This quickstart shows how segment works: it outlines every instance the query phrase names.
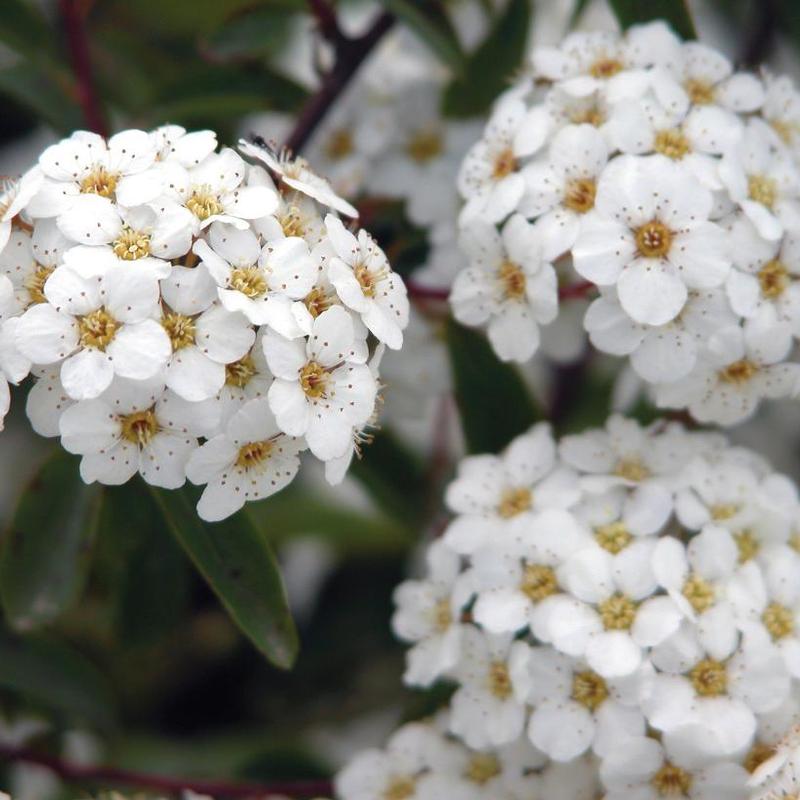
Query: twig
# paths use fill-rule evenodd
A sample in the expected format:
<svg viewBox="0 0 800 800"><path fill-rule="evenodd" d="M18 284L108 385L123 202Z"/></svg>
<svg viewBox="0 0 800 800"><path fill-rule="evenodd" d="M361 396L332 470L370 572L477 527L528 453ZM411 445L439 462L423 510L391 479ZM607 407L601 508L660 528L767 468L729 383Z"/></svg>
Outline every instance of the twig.
<svg viewBox="0 0 800 800"><path fill-rule="evenodd" d="M59 0L60 13L77 86L78 99L83 113L84 119L88 129L103 136L107 135L107 130L93 79L89 45L85 22L85 15L78 6L77 0Z"/></svg>
<svg viewBox="0 0 800 800"><path fill-rule="evenodd" d="M285 143L287 149L294 153L298 152L304 147L335 101L342 92L365 59L394 23L393 15L384 11L376 18L371 26L362 36L350 39L339 32L334 67L323 77L321 86L309 99L299 114L294 128ZM324 6L331 11L327 3L322 4L315 2L311 6Z"/></svg>
<svg viewBox="0 0 800 800"><path fill-rule="evenodd" d="M310 10L316 21L317 26L321 35L335 47L339 47L347 38L342 31L334 10L329 0L307 0Z"/></svg>
<svg viewBox="0 0 800 800"><path fill-rule="evenodd" d="M267 798L274 795L281 795L299 798L332 794L331 781L316 780L298 781L280 781L260 784L254 783L185 779L161 776L107 766L88 766L71 763L54 756L43 754L29 748L0 745L0 760L33 764L46 768L68 782L88 782L94 784L119 784L163 793L176 794L187 789L202 794L231 798Z"/></svg>

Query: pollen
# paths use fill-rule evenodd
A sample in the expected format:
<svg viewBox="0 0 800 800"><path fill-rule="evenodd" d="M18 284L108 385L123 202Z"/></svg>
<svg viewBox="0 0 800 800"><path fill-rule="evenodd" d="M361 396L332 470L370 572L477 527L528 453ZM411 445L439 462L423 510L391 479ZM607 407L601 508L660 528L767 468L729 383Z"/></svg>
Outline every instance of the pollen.
<svg viewBox="0 0 800 800"><path fill-rule="evenodd" d="M599 79L607 79L614 76L624 69L624 64L618 59L610 57L601 57L592 64L589 71L592 77Z"/></svg>
<svg viewBox="0 0 800 800"><path fill-rule="evenodd" d="M654 145L655 150L673 160L680 160L689 153L691 152L691 146L687 137L678 129L660 130L656 135Z"/></svg>
<svg viewBox="0 0 800 800"><path fill-rule="evenodd" d="M694 610L698 613L702 613L711 607L715 601L715 594L714 587L697 574L693 572L685 582L682 589L682 593Z"/></svg>
<svg viewBox="0 0 800 800"><path fill-rule="evenodd" d="M112 342L119 327L118 323L111 314L102 307L78 319L79 340L82 347L87 348L92 348L102 351Z"/></svg>
<svg viewBox="0 0 800 800"><path fill-rule="evenodd" d="M637 457L621 458L614 467L614 475L633 482L640 482L650 477L650 471L642 462L640 458Z"/></svg>
<svg viewBox="0 0 800 800"><path fill-rule="evenodd" d="M493 167L492 177L496 180L500 180L506 177L512 173L517 169L517 160L511 147L506 147L495 156Z"/></svg>
<svg viewBox="0 0 800 800"><path fill-rule="evenodd" d="M788 270L783 263L776 259L768 262L759 271L757 276L762 295L768 299L775 299L781 296L790 285L790 275Z"/></svg>
<svg viewBox="0 0 800 800"><path fill-rule="evenodd" d="M738 560L741 565L751 560L758 555L761 546L759 541L749 529L745 529L733 534L733 537L739 552Z"/></svg>
<svg viewBox="0 0 800 800"><path fill-rule="evenodd" d="M443 598L436 603L433 610L433 621L435 629L441 633L447 631L451 626L453 619L450 602L448 598Z"/></svg>
<svg viewBox="0 0 800 800"><path fill-rule="evenodd" d="M625 595L619 594L615 594L610 597L598 605L598 610L605 629L608 630L630 630L635 618L637 606L635 602Z"/></svg>
<svg viewBox="0 0 800 800"><path fill-rule="evenodd" d="M96 166L80 181L80 189L81 193L90 194L95 194L107 198L113 196L116 188L119 176L109 171L104 166Z"/></svg>
<svg viewBox="0 0 800 800"><path fill-rule="evenodd" d="M531 491L523 487L509 488L504 491L497 509L498 514L505 519L511 518L527 511L531 509L533 500Z"/></svg>
<svg viewBox="0 0 800 800"><path fill-rule="evenodd" d="M218 197L211 190L210 186L206 185L194 186L191 195L185 205L199 220L203 221L212 216L219 214L223 211L223 207L219 202Z"/></svg>
<svg viewBox="0 0 800 800"><path fill-rule="evenodd" d="M268 440L262 440L245 444L239 449L235 464L240 469L248 470L256 468L269 458L273 449L273 443Z"/></svg>
<svg viewBox="0 0 800 800"><path fill-rule="evenodd" d="M225 373L226 377L225 381L226 385L232 386L241 389L246 387L257 372L257 369L254 360L249 353L240 360L227 364L225 368Z"/></svg>
<svg viewBox="0 0 800 800"><path fill-rule="evenodd" d="M742 386L751 380L758 373L758 366L754 363L747 359L742 359L728 365L728 366L718 372L719 379L722 383L737 386Z"/></svg>
<svg viewBox="0 0 800 800"><path fill-rule="evenodd" d="M731 503L721 503L711 506L710 511L712 518L716 521L724 521L733 518L740 510L738 505Z"/></svg>
<svg viewBox="0 0 800 800"><path fill-rule="evenodd" d="M590 178L582 178L572 180L567 184L564 199L564 203L566 207L578 213L586 213L594 207L596 192L596 184L594 180Z"/></svg>
<svg viewBox="0 0 800 800"><path fill-rule="evenodd" d="M726 694L728 683L728 676L724 664L713 659L703 659L692 668L689 674L689 678L697 694L703 697L714 697Z"/></svg>
<svg viewBox="0 0 800 800"><path fill-rule="evenodd" d="M769 120L770 125L780 138L787 146L791 146L798 134L800 127L797 123L778 119Z"/></svg>
<svg viewBox="0 0 800 800"><path fill-rule="evenodd" d="M143 411L135 412L120 418L121 427L121 436L124 440L142 447L147 445L159 431L159 425L153 408Z"/></svg>
<svg viewBox="0 0 800 800"><path fill-rule="evenodd" d="M290 206L286 212L278 218L279 223L285 236L288 237L303 237L306 231L304 221L299 209L295 206Z"/></svg>
<svg viewBox="0 0 800 800"><path fill-rule="evenodd" d="M309 312L314 319L331 307L334 301L333 296L327 293L323 287L315 286L304 299L303 302Z"/></svg>
<svg viewBox="0 0 800 800"><path fill-rule="evenodd" d="M230 287L239 292L252 299L264 295L267 290L267 282L265 277L261 270L256 266L250 266L248 267L240 267L232 270L230 277Z"/></svg>
<svg viewBox="0 0 800 800"><path fill-rule="evenodd" d="M314 361L310 361L301 369L299 382L302 389L306 396L312 399L318 399L325 396L329 375L326 369Z"/></svg>
<svg viewBox="0 0 800 800"><path fill-rule="evenodd" d="M421 164L427 163L443 153L444 145L440 132L434 129L424 129L415 132L409 140L406 147L406 151L411 159Z"/></svg>
<svg viewBox="0 0 800 800"><path fill-rule="evenodd" d="M661 258L666 256L670 251L673 235L671 230L659 220L652 220L637 229L635 239L639 253L646 258Z"/></svg>
<svg viewBox="0 0 800 800"><path fill-rule="evenodd" d="M354 275L361 288L363 295L368 298L374 298L377 292L378 284L386 278L389 273L389 269L385 267L378 270L371 270L366 264L358 263L354 269Z"/></svg>
<svg viewBox="0 0 800 800"><path fill-rule="evenodd" d="M147 233L133 230L130 226L125 226L122 230L119 236L112 244L113 251L117 257L126 260L136 260L150 255L150 235Z"/></svg>
<svg viewBox="0 0 800 800"><path fill-rule="evenodd" d="M173 352L176 352L195 343L196 331L196 323L192 318L175 312L168 312L163 317L161 321L161 325L168 334L172 347Z"/></svg>
<svg viewBox="0 0 800 800"><path fill-rule="evenodd" d="M25 280L24 287L28 293L30 304L39 304L47 302L44 292L44 285L54 270L54 267L50 267L38 265L29 277Z"/></svg>
<svg viewBox="0 0 800 800"><path fill-rule="evenodd" d="M756 742L746 755L742 763L745 769L752 774L759 766L774 755L774 748L762 742Z"/></svg>
<svg viewBox="0 0 800 800"><path fill-rule="evenodd" d="M416 791L416 782L414 778L410 776L392 776L389 780L386 788L383 794L383 800L406 800L414 795Z"/></svg>
<svg viewBox="0 0 800 800"><path fill-rule="evenodd" d="M488 676L488 687L491 694L495 697L501 700L507 700L512 694L513 690L510 675L507 665L501 661L495 661L490 664Z"/></svg>
<svg viewBox="0 0 800 800"><path fill-rule="evenodd" d="M698 79L689 79L685 82L684 87L692 103L696 105L708 105L714 102L715 94L715 90L712 84Z"/></svg>
<svg viewBox="0 0 800 800"><path fill-rule="evenodd" d="M523 569L522 579L519 590L533 602L536 603L558 592L558 581L554 570L549 566L538 564L526 564Z"/></svg>
<svg viewBox="0 0 800 800"><path fill-rule="evenodd" d="M770 634L773 640L777 641L786 637L793 633L795 625L794 614L790 609L778 603L774 602L769 604L762 614L761 618L765 627Z"/></svg>
<svg viewBox="0 0 800 800"><path fill-rule="evenodd" d="M524 298L526 294L526 287L527 281L524 273L518 265L510 261L506 260L499 266L498 275L504 297L511 300L520 300Z"/></svg>
<svg viewBox="0 0 800 800"><path fill-rule="evenodd" d="M335 161L341 160L352 154L354 150L354 144L352 134L345 128L341 128L334 131L327 140L324 147L324 151L326 155L330 160Z"/></svg>
<svg viewBox="0 0 800 800"><path fill-rule="evenodd" d="M576 124L589 124L594 127L598 128L604 124L606 120L606 116L603 110L596 105L591 105L587 107L577 107L571 110L568 115L571 123Z"/></svg>
<svg viewBox="0 0 800 800"><path fill-rule="evenodd" d="M778 196L778 186L776 180L763 175L750 175L748 178L748 192L749 198L756 202L760 203L770 209L774 206Z"/></svg>
<svg viewBox="0 0 800 800"><path fill-rule="evenodd" d="M660 797L675 798L688 797L692 782L692 777L690 773L668 761L666 761L651 779L651 784Z"/></svg>
<svg viewBox="0 0 800 800"><path fill-rule="evenodd" d="M467 780L482 787L501 773L501 765L496 756L488 753L475 753L471 758L467 765L464 776Z"/></svg>
<svg viewBox="0 0 800 800"><path fill-rule="evenodd" d="M595 672L588 670L587 671L577 672L573 675L572 699L593 712L608 698L609 692L605 680Z"/></svg>
<svg viewBox="0 0 800 800"><path fill-rule="evenodd" d="M629 531L624 523L620 521L616 521L605 525L597 526L594 530L594 536L597 543L608 552L615 555L619 553L626 548L632 539L632 535Z"/></svg>

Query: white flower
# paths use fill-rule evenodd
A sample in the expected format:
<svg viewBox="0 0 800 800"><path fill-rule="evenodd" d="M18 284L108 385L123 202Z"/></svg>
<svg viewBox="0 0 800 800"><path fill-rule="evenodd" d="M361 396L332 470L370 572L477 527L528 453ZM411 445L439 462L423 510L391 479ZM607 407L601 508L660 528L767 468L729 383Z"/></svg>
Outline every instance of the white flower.
<svg viewBox="0 0 800 800"><path fill-rule="evenodd" d="M52 438L60 435L59 425L61 414L75 402L66 393L60 381L60 369L52 367L34 367L32 373L35 377L35 381L28 393L26 404L26 414L34 431L41 436Z"/></svg>
<svg viewBox="0 0 800 800"><path fill-rule="evenodd" d="M225 364L225 382L218 396L222 409L222 420L227 421L246 401L261 397L266 397L273 378L267 365L263 347L263 328L256 336L255 343L245 355L239 360Z"/></svg>
<svg viewBox="0 0 800 800"><path fill-rule="evenodd" d="M552 322L558 311L557 277L553 266L544 259L542 248L546 242L521 215L514 215L505 224L501 233L486 223L476 220L461 232L460 247L469 260L469 266L458 274L450 297L454 315L461 322L471 325L488 324L488 336L495 350L503 360L526 361L536 352L540 341L539 325Z"/></svg>
<svg viewBox="0 0 800 800"><path fill-rule="evenodd" d="M787 76L773 76L765 70L762 75L766 92L761 112L762 117L772 130L779 141L791 150L796 158L800 153L800 95L797 91L791 78Z"/></svg>
<svg viewBox="0 0 800 800"><path fill-rule="evenodd" d="M19 317L12 317L0 322L0 431L3 426L3 421L10 407L10 391L8 387L9 383L17 385L30 371L31 363L18 349L16 342L19 321ZM0 275L0 309L3 304L3 295L10 297L11 292L10 283ZM0 321L3 315L0 311Z"/></svg>
<svg viewBox="0 0 800 800"><path fill-rule="evenodd" d="M275 378L267 396L281 430L292 436L305 436L311 452L323 461L343 455L350 444L353 428L362 426L372 415L377 394L377 384L368 365L366 342L358 335L351 315L340 306L335 306L316 316L309 339L288 340L270 331L263 339L264 351L269 367Z"/></svg>
<svg viewBox="0 0 800 800"><path fill-rule="evenodd" d="M107 388L115 375L141 380L152 377L166 363L171 351L169 337L154 318L158 296L158 283L145 279L133 268L120 267L95 278L84 278L69 267L62 266L47 279L44 292L48 302L34 305L21 317L17 332L17 344L23 354L36 364L45 365L62 361L61 379L67 394L78 400L95 398Z"/></svg>
<svg viewBox="0 0 800 800"><path fill-rule="evenodd" d="M187 478L194 483L206 485L197 507L200 517L208 521L221 520L236 512L248 501L263 499L279 491L291 482L299 469L299 454L304 448L303 440L284 435L278 428L265 398L258 398L248 402L227 421L223 432L213 437L192 453L186 467Z"/></svg>
<svg viewBox="0 0 800 800"><path fill-rule="evenodd" d="M340 220L329 214L325 219L326 230L335 251L328 268L328 276L343 304L359 314L367 328L381 341L392 349L400 349L403 341L402 331L407 326L409 317L409 303L403 281L391 268L383 251L365 230L360 230L357 238L344 228Z"/></svg>
<svg viewBox="0 0 800 800"><path fill-rule="evenodd" d="M185 484L187 460L198 445L197 437L210 435L218 424L219 410L213 403L189 403L164 390L164 383L159 378L148 381L118 380L98 399L81 401L67 408L60 417L59 425L62 445L70 452L82 455L81 476L87 484L96 481L111 485L124 484L138 471L148 483L173 490Z"/></svg>
<svg viewBox="0 0 800 800"><path fill-rule="evenodd" d="M39 167L35 166L27 171L19 180L0 180L0 253L5 248L12 230L14 218L22 213L30 200L38 191L44 179L43 173Z"/></svg>
<svg viewBox="0 0 800 800"><path fill-rule="evenodd" d="M152 131L150 136L156 147L158 161L174 160L185 167L190 168L200 163L217 148L217 138L216 133L210 130L206 130L187 132L183 127L176 125L164 125Z"/></svg>
<svg viewBox="0 0 800 800"><path fill-rule="evenodd" d="M594 210L584 218L580 234L573 248L574 267L584 277L600 285L615 285L623 308L635 322L660 326L675 318L685 305L689 289L710 289L723 283L729 270L722 230L708 220L712 203L710 193L664 156L641 157L619 156L606 168L598 184Z"/></svg>

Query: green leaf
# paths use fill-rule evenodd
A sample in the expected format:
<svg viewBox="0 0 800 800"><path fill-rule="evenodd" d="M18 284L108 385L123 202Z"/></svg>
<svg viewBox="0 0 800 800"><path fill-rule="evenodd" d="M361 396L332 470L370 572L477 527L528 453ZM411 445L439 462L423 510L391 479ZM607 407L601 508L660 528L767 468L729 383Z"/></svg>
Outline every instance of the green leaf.
<svg viewBox="0 0 800 800"><path fill-rule="evenodd" d="M14 98L17 102L31 110L43 120L63 133L83 127L83 121L78 105L74 99L74 87L71 77L59 71L42 69L31 63L21 63L14 66L0 70L0 95L4 94Z"/></svg>
<svg viewBox="0 0 800 800"><path fill-rule="evenodd" d="M516 436L527 430L540 416L516 368L498 360L484 334L465 327L450 319L446 331L453 373L456 400L461 414L462 425L468 449L472 453L498 452Z"/></svg>
<svg viewBox="0 0 800 800"><path fill-rule="evenodd" d="M31 3L24 0L3 0L2 14L0 12L0 41L12 50L33 60L41 62L53 59L55 50L53 37L44 17Z"/></svg>
<svg viewBox="0 0 800 800"><path fill-rule="evenodd" d="M211 34L204 42L204 51L219 59L235 59L268 56L274 57L287 44L290 24L298 9L265 7L253 10L249 13L234 16Z"/></svg>
<svg viewBox="0 0 800 800"><path fill-rule="evenodd" d="M430 0L381 0L382 4L410 29L446 64L457 74L461 73L464 67L464 56L454 28L441 3Z"/></svg>
<svg viewBox="0 0 800 800"><path fill-rule="evenodd" d="M168 491L153 489L153 494L171 531L219 598L237 625L256 647L276 666L287 669L294 663L299 646L297 634L289 609L280 571L273 552L266 538L252 523L246 514L239 513L219 523L205 523L199 519L188 491Z"/></svg>
<svg viewBox="0 0 800 800"><path fill-rule="evenodd" d="M102 674L79 653L63 644L41 637L19 637L0 630L0 687L21 693L32 702L62 714L70 720L94 725L106 729L113 726L115 717L113 696Z"/></svg>
<svg viewBox="0 0 800 800"><path fill-rule="evenodd" d="M87 485L79 478L78 459L59 449L47 461L22 494L9 527L0 543L0 597L8 621L18 630L29 630L48 623L60 616L78 597L84 585L100 515L102 494L98 485Z"/></svg>
<svg viewBox="0 0 800 800"><path fill-rule="evenodd" d="M685 0L610 0L611 7L623 29L627 28L635 24L644 23L656 20L665 20L680 37L687 40L697 38L696 32L693 21Z"/></svg>
<svg viewBox="0 0 800 800"><path fill-rule="evenodd" d="M445 115L455 117L469 117L484 114L507 85L514 72L521 66L525 54L531 15L531 0L509 0L504 12L496 20L488 36L474 52L468 56L466 65L461 75L456 78L445 91L443 105Z"/></svg>

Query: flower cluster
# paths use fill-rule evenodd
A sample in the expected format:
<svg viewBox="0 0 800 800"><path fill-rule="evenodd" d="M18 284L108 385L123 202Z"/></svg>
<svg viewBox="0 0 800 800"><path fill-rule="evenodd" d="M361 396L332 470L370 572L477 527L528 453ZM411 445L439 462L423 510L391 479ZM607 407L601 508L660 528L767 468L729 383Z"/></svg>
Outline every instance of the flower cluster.
<svg viewBox="0 0 800 800"><path fill-rule="evenodd" d="M449 796L517 800L537 795L518 782L545 780L552 766L585 788L555 796L593 799L598 780L608 800L636 797L746 798L752 775L800 716L800 501L796 487L751 451L731 446L722 435L687 431L679 424L659 422L647 428L623 417L612 417L604 428L555 441L545 423L516 438L502 454L466 457L446 494L454 518L427 551L427 575L398 586L393 628L409 645L405 682L423 688L443 679L455 687L444 722L398 735L385 753L358 757L340 777L343 800ZM405 795L389 793L391 781L404 781ZM430 780L448 790L428 790Z"/></svg>
<svg viewBox="0 0 800 800"><path fill-rule="evenodd" d="M215 133L169 126L150 132L127 130L106 139L81 131L45 150L34 167L4 195L0 239L0 417L8 410L8 382L17 383L31 371L37 380L28 395L27 411L34 428L45 436L60 436L64 448L80 456L83 480L121 485L138 472L150 484L174 490L188 480L206 486L197 511L207 520L224 519L249 500L263 499L288 484L299 470L299 454L306 449L325 463L328 480L339 481L375 412L379 395L378 367L383 347L400 348L409 310L404 284L367 231L351 232L334 211L351 218L357 213L302 161L282 157L263 145L240 143L251 164L230 148L218 150Z"/></svg>
<svg viewBox="0 0 800 800"><path fill-rule="evenodd" d="M735 72L726 57L698 42L683 43L661 22L631 28L625 33L571 33L559 47L542 47L532 52L528 73L499 99L482 136L462 163L458 184L465 202L461 215L461 245L468 263L454 282L451 301L455 317L469 325L486 325L492 346L503 360L527 361L538 349L541 327L551 324L558 314L559 282L567 296L591 290L599 292L584 316L584 327L595 347L609 354L626 357L662 407L687 408L698 421L732 424L752 414L761 398L791 396L797 391L800 366L791 360L800 329L800 96L788 78Z"/></svg>

